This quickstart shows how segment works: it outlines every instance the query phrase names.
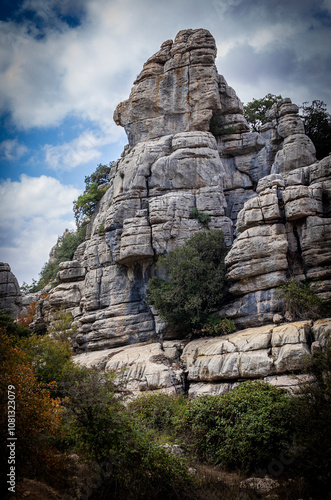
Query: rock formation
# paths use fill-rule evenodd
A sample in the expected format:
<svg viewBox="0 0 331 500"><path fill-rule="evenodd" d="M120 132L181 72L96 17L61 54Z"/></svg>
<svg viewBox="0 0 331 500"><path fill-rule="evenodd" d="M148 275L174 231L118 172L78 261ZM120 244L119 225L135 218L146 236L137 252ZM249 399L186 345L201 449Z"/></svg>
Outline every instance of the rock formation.
<svg viewBox="0 0 331 500"><path fill-rule="evenodd" d="M21 308L22 298L19 285L17 279L11 271L9 264L0 262L0 311L5 311L10 314L15 318L16 318Z"/></svg>
<svg viewBox="0 0 331 500"><path fill-rule="evenodd" d="M133 390L182 387L189 381L191 393L221 392L241 378L272 377L282 385L290 383L282 378L291 371L300 372L314 336L311 323L295 324L286 328L270 324L282 307L275 289L291 276L310 280L321 298L331 297L330 202L331 197L330 156L317 163L313 144L306 135L296 106L287 97L274 105L269 114L269 121L259 133L251 132L243 114L243 105L234 91L217 71L215 64L216 43L208 30L182 30L174 40L163 43L160 50L147 61L134 83L129 99L119 104L114 113L115 122L125 128L129 143L111 170L108 190L103 197L88 227L86 241L79 246L72 261L61 264L59 275L60 285L50 292L42 307L46 321L57 308L64 307L71 312L78 326L77 349L80 361L101 363L107 368L124 368L127 387ZM227 257L227 274L231 295L228 305L220 312L234 319L239 328L255 328L226 338L194 340L187 345L181 340L176 340L176 332L165 325L146 301L146 289L158 256L183 243L196 232L208 230L196 219L190 217L193 207L210 216L209 229L222 229L231 249Z"/></svg>

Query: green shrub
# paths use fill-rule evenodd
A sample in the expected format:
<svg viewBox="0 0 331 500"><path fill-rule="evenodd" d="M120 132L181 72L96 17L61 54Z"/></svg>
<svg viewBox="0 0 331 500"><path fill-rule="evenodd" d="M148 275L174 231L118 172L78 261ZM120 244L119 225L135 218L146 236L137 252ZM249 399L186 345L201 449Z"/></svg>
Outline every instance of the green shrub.
<svg viewBox="0 0 331 500"><path fill-rule="evenodd" d="M47 333L54 339L60 342L72 342L75 336L77 329L77 325L73 325L73 317L71 313L64 310L65 309L60 309L54 313L52 319L49 324L47 328Z"/></svg>
<svg viewBox="0 0 331 500"><path fill-rule="evenodd" d="M128 411L118 396L113 381L114 375L110 373L102 374L96 370L79 368L62 385L66 396L64 417L67 435L65 445L70 449L94 458L96 462L102 465L108 464L111 473L109 477L104 479L99 491L95 492L94 498L131 499L142 498L146 499L163 498L177 498L177 491L182 491L192 480L184 461L167 453L164 449L151 442L150 435L135 424L131 410Z"/></svg>
<svg viewBox="0 0 331 500"><path fill-rule="evenodd" d="M208 226L209 222L210 222L211 218L208 214L205 214L197 209L196 207L193 207L191 212L189 216L190 219L197 219L202 225L207 226Z"/></svg>
<svg viewBox="0 0 331 500"><path fill-rule="evenodd" d="M186 419L186 425L190 431L193 444L200 458L204 460L234 468L249 470L266 465L271 458L278 455L282 450L284 440L290 440L291 434L290 400L288 395L283 391L268 384L254 381L242 383L231 392L221 396L202 396L192 401Z"/></svg>
<svg viewBox="0 0 331 500"><path fill-rule="evenodd" d="M331 484L331 363L331 337L328 336L319 349L313 351L313 355L307 366L306 371L313 377L303 385L299 393L293 400L294 415L297 459L294 465L298 475L305 475L313 490L316 495L318 487L330 492Z"/></svg>
<svg viewBox="0 0 331 500"><path fill-rule="evenodd" d="M184 396L176 395L169 395L162 393L157 394L141 395L129 404L129 408L133 415L135 421L150 429L156 430L159 432L166 432L174 436L176 433L176 429L178 421L181 417L183 412L187 406L188 400Z"/></svg>
<svg viewBox="0 0 331 500"><path fill-rule="evenodd" d="M32 366L39 382L47 383L54 382L58 383L66 379L68 367L73 363L71 359L71 348L70 343L65 341L60 342L46 335L44 336L39 336L34 334L29 337L21 340L20 347L26 354L27 359ZM58 396L58 389L55 389L52 394Z"/></svg>
<svg viewBox="0 0 331 500"><path fill-rule="evenodd" d="M227 250L222 231L210 231L196 234L182 246L170 251L168 255L160 258L157 264L157 273L167 277L165 278L156 276L149 280L149 291L148 295L150 303L154 305L162 318L169 322L186 328L199 327L203 324L207 316L216 310L222 301L225 281L225 265L224 260Z"/></svg>
<svg viewBox="0 0 331 500"><path fill-rule="evenodd" d="M16 339L19 339L23 337L28 337L32 333L30 329L21 325L20 324L15 322L13 318L8 312L4 311L0 311L0 328L4 328L6 329L6 333L11 336L16 337Z"/></svg>
<svg viewBox="0 0 331 500"><path fill-rule="evenodd" d="M83 194L79 196L77 200L74 201L73 205L73 209L77 225L77 227L84 225L84 219L88 218L89 219L93 214L99 201L105 193L109 186L105 185L109 182L109 172L114 162L110 162L109 166L99 164L95 172L89 176L85 176L85 189Z"/></svg>
<svg viewBox="0 0 331 500"><path fill-rule="evenodd" d="M200 329L193 330L194 335L199 337L206 336L217 336L226 335L235 332L236 328L235 324L232 319L226 318L217 318L210 316L206 321Z"/></svg>
<svg viewBox="0 0 331 500"><path fill-rule="evenodd" d="M303 283L298 281L294 278L288 280L280 289L279 294L283 301L285 312L288 312L293 320L297 320L310 319L314 320L322 317L330 311L330 307L328 303L320 299L310 288L309 283Z"/></svg>

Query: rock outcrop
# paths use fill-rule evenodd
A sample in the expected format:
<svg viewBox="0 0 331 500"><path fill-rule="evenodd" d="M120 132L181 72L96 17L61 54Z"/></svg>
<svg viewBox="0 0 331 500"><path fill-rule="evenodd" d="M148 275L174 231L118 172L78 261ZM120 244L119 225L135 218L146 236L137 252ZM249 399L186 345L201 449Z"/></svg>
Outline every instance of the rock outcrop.
<svg viewBox="0 0 331 500"><path fill-rule="evenodd" d="M188 380L191 393L222 392L243 378L270 377L279 385L291 385L287 375L292 371L300 373L305 355L311 351L307 324L293 326L291 333L273 325L274 318L281 322L281 302L276 289L290 276L310 280L313 288L321 298L331 298L330 205L331 195L330 156L317 163L313 144L306 135L296 106L287 97L274 105L269 114L269 122L263 126L260 133L251 131L243 115L243 104L215 66L216 44L208 30L182 30L173 41L169 40L146 63L134 83L129 99L119 104L114 113L116 123L125 128L129 143L111 169L109 186L88 226L86 241L79 246L71 262L62 263L58 277L61 283L43 301L42 313L47 323L54 310L63 307L71 312L77 325L77 351L86 362L97 359L109 368L124 368L124 383L134 391L181 388ZM230 300L220 313L232 318L239 328L255 328L228 338L195 340L187 345L176 339L176 331L165 325L146 301L146 288L158 258L196 233L210 229L223 230L227 244L232 246L227 258L227 278L230 284ZM190 215L195 208L210 217L208 229Z"/></svg>
<svg viewBox="0 0 331 500"><path fill-rule="evenodd" d="M202 338L190 341L169 341L127 346L95 352L84 353L75 357L76 362L86 366L118 371L117 382L123 391L136 395L142 392L160 391L174 394L187 391L189 396L195 397L204 394L223 394L228 392L238 384L247 380L257 379L266 381L273 385L292 391L297 390L299 384L307 380L308 376L303 373L312 350L320 348L331 331L331 319L314 321L304 321L279 325L270 324L260 327L248 329L221 337Z"/></svg>
<svg viewBox="0 0 331 500"><path fill-rule="evenodd" d="M0 311L4 311L10 314L15 318L16 318L21 308L22 302L22 297L19 285L17 279L11 271L9 264L5 263L0 263Z"/></svg>

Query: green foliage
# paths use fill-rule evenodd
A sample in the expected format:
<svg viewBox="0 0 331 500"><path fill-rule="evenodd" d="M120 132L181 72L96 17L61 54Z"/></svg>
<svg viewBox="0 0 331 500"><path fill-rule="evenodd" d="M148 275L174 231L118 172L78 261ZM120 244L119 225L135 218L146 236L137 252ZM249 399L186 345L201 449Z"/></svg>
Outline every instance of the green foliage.
<svg viewBox="0 0 331 500"><path fill-rule="evenodd" d="M47 329L47 332L52 338L61 342L65 341L72 342L75 336L77 329L77 325L73 325L73 317L71 313L67 312L63 309L60 309L53 314L53 317Z"/></svg>
<svg viewBox="0 0 331 500"><path fill-rule="evenodd" d="M21 340L20 347L26 354L28 362L32 365L38 381L45 383L56 382L58 383L62 381L67 377L66 373L72 363L71 358L71 347L69 342L60 342L47 335L41 336L34 334L29 337Z"/></svg>
<svg viewBox="0 0 331 500"><path fill-rule="evenodd" d="M194 446L201 459L225 465L233 468L238 467L249 470L266 465L273 456L277 456L282 449L284 440L289 440L291 435L291 422L289 408L289 396L283 391L265 383L257 382L245 382L226 395L218 396L202 396L192 401L188 413L186 423L191 433Z"/></svg>
<svg viewBox="0 0 331 500"><path fill-rule="evenodd" d="M269 93L265 97L258 99L254 99L245 106L244 107L244 116L249 124L252 130L258 132L263 124L267 123L268 120L266 114L268 110L270 110L273 104L278 102L283 97L280 95L277 96Z"/></svg>
<svg viewBox="0 0 331 500"><path fill-rule="evenodd" d="M316 495L318 487L323 486L329 492L331 487L331 363L331 339L330 335L321 341L321 348L313 350L313 355L307 367L307 371L313 378L304 385L298 395L292 400L294 411L296 446L297 459L295 463L297 474L306 476L312 486L312 490Z"/></svg>
<svg viewBox="0 0 331 500"><path fill-rule="evenodd" d="M176 429L180 422L182 415L188 404L188 400L183 396L173 395L169 395L162 393L157 394L141 395L130 403L129 410L134 417L135 422L141 424L149 429L155 430L159 433L176 434Z"/></svg>
<svg viewBox="0 0 331 500"><path fill-rule="evenodd" d="M200 329L193 330L194 336L200 336L198 337L207 336L220 336L225 335L236 332L236 327L232 319L226 318L218 318L210 316L203 325Z"/></svg>
<svg viewBox="0 0 331 500"><path fill-rule="evenodd" d="M327 111L327 105L322 101L318 100L314 100L310 106L308 102L304 102L301 107L301 116L304 122L305 132L310 138L314 144L316 149L316 156L318 160L320 160L331 153L331 115Z"/></svg>
<svg viewBox="0 0 331 500"><path fill-rule="evenodd" d="M114 162L110 162L109 165L105 165L99 164L97 168L94 173L93 173L89 176L85 176L85 185L86 187L85 191L89 189L91 185L95 183L99 186L108 183L109 179L109 175L112 165L113 167Z"/></svg>
<svg viewBox="0 0 331 500"><path fill-rule="evenodd" d="M98 232L98 235L101 236L105 233L105 229L104 224L100 224Z"/></svg>
<svg viewBox="0 0 331 500"><path fill-rule="evenodd" d="M131 412L127 411L116 393L116 388L113 382L114 374L101 375L98 371L80 367L63 386L66 394L65 413L65 425L67 432L67 443L72 446L81 453L85 452L99 463L108 463L113 474L102 485L104 498L124 499L149 498L163 498L162 494L167 494L167 498L177 498L174 494L174 490L184 488L191 480L184 462L169 454L150 440L150 436L141 429L134 428Z"/></svg>
<svg viewBox="0 0 331 500"><path fill-rule="evenodd" d="M7 334L18 339L31 335L31 330L15 322L12 316L8 313L4 311L0 311L0 329L2 328L6 329Z"/></svg>
<svg viewBox="0 0 331 500"><path fill-rule="evenodd" d="M92 216L98 203L107 190L109 186L102 186L108 183L110 170L113 163L112 161L108 166L99 164L95 172L89 176L85 176L85 189L83 194L79 196L77 200L74 201L73 205L73 209L76 221L77 227L84 225L88 219Z"/></svg>
<svg viewBox="0 0 331 500"><path fill-rule="evenodd" d="M328 303L320 299L310 288L309 283L303 283L298 281L294 278L290 278L282 287L281 285L279 293L283 301L285 312L289 313L294 322L296 320L310 319L314 320L324 316L330 311L330 307Z"/></svg>
<svg viewBox="0 0 331 500"><path fill-rule="evenodd" d="M227 250L222 231L210 231L196 234L182 246L170 251L168 255L160 258L157 264L157 273L166 275L166 279L156 276L149 280L149 299L161 316L168 322L186 327L198 327L202 325L207 315L215 311L222 301L225 278L225 265L224 260Z"/></svg>
<svg viewBox="0 0 331 500"><path fill-rule="evenodd" d="M197 209L196 207L193 207L191 212L189 216L190 219L197 219L202 225L207 226L211 219L211 217L207 214L205 214Z"/></svg>

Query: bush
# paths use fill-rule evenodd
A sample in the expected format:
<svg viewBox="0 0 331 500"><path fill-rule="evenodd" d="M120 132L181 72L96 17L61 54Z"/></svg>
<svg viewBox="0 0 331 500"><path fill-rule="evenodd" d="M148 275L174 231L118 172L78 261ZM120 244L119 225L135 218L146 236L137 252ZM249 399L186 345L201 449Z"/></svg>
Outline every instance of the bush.
<svg viewBox="0 0 331 500"><path fill-rule="evenodd" d="M0 389L0 408L1 452L1 460L5 459L2 470L8 470L6 438L8 434L8 386L13 387L12 391L15 395L16 410L15 415L16 457L16 468L18 479L22 479L23 474L34 474L37 470L39 477L53 474L57 467L60 467L60 459L54 446L54 439L61 434L62 407L59 400L50 398L52 386L46 385L38 381L26 356L6 334L5 330L0 329L0 368L1 372ZM2 455L4 451L6 456Z"/></svg>
<svg viewBox="0 0 331 500"><path fill-rule="evenodd" d="M49 383L54 382L58 383L66 379L68 367L73 363L71 360L71 347L69 342L59 342L56 340L49 337L48 335L40 336L34 334L18 343L20 347L25 353L26 358L33 368L38 381L48 384ZM58 388L55 388L51 395L58 395Z"/></svg>
<svg viewBox="0 0 331 500"><path fill-rule="evenodd" d="M330 306L326 301L322 301L310 288L309 283L302 283L293 278L288 280L282 287L281 285L279 294L283 301L284 305L284 310L289 313L293 321L297 320L310 319L314 320L322 317L330 311Z"/></svg>
<svg viewBox="0 0 331 500"><path fill-rule="evenodd" d="M109 186L105 185L109 182L109 174L113 161L108 166L99 164L95 172L89 176L85 176L85 189L83 194L79 196L77 200L74 201L73 205L73 209L77 225L77 227L84 225L86 217L88 220L93 214L98 203L107 190Z"/></svg>
<svg viewBox="0 0 331 500"><path fill-rule="evenodd" d="M302 387L300 392L293 400L294 415L297 459L295 463L297 474L306 476L315 494L319 488L324 487L326 491L330 491L331 485L331 364L331 337L329 336L319 349L314 351L312 357L307 366L307 371L313 378Z"/></svg>
<svg viewBox="0 0 331 500"><path fill-rule="evenodd" d="M200 458L218 464L222 464L229 467L249 470L266 465L271 458L278 455L282 450L284 440L290 440L291 435L290 398L285 392L268 384L254 381L242 383L228 394L220 396L202 396L192 401L186 419L186 424L191 434L193 444Z"/></svg>
<svg viewBox="0 0 331 500"><path fill-rule="evenodd" d="M235 332L236 328L235 324L232 319L226 318L217 318L210 316L201 328L193 330L194 336L202 337L203 336L217 336L226 335Z"/></svg>
<svg viewBox="0 0 331 500"><path fill-rule="evenodd" d="M10 336L15 337L17 339L31 335L31 330L27 327L23 325L18 322L16 323L13 318L10 314L4 311L0 311L0 328L6 329L6 333Z"/></svg>
<svg viewBox="0 0 331 500"><path fill-rule="evenodd" d="M158 434L167 433L173 436L175 435L177 426L188 403L188 400L183 396L173 395L169 395L162 393L157 394L143 395L140 396L130 403L129 408L133 415L134 421L147 428L158 431Z"/></svg>
<svg viewBox="0 0 331 500"><path fill-rule="evenodd" d="M207 226L211 219L211 217L207 214L205 214L197 209L198 208L194 207L193 208L189 216L190 219L197 219L202 225Z"/></svg>
<svg viewBox="0 0 331 500"><path fill-rule="evenodd" d="M268 119L267 117L267 113L271 108L273 104L278 102L283 97L280 95L277 96L269 93L265 97L258 99L254 99L250 102L246 103L248 104L244 106L244 116L250 126L251 130L254 131L259 132L263 124L267 123Z"/></svg>
<svg viewBox="0 0 331 500"><path fill-rule="evenodd" d="M30 286L25 283L22 285L21 289L23 293L34 293L41 290L50 283L56 285L57 274L59 270L59 264L62 262L73 260L72 259L77 248L85 239L86 227L82 228L79 228L75 231L70 231L66 230L62 236L58 238L57 242L53 249L53 259L45 263L39 275L40 277L38 281L33 280L33 282Z"/></svg>
<svg viewBox="0 0 331 500"><path fill-rule="evenodd" d="M210 231L196 234L182 246L170 251L168 255L160 258L157 264L157 273L166 275L166 279L156 276L149 280L149 291L148 295L150 303L154 305L162 318L171 323L180 325L187 328L202 326L208 314L215 311L222 301L225 281L225 265L224 260L227 250L222 231Z"/></svg>
<svg viewBox="0 0 331 500"><path fill-rule="evenodd" d="M93 498L134 499L138 498L145 499L164 498L177 498L176 490L180 491L190 483L191 478L183 461L169 454L150 440L150 435L136 425L132 416L132 412L127 410L116 392L112 374L102 374L96 370L81 368L70 376L63 386L66 396L65 427L67 431L66 443L88 457L94 457L97 463L111 471L110 475L104 479L100 489L94 493Z"/></svg>

